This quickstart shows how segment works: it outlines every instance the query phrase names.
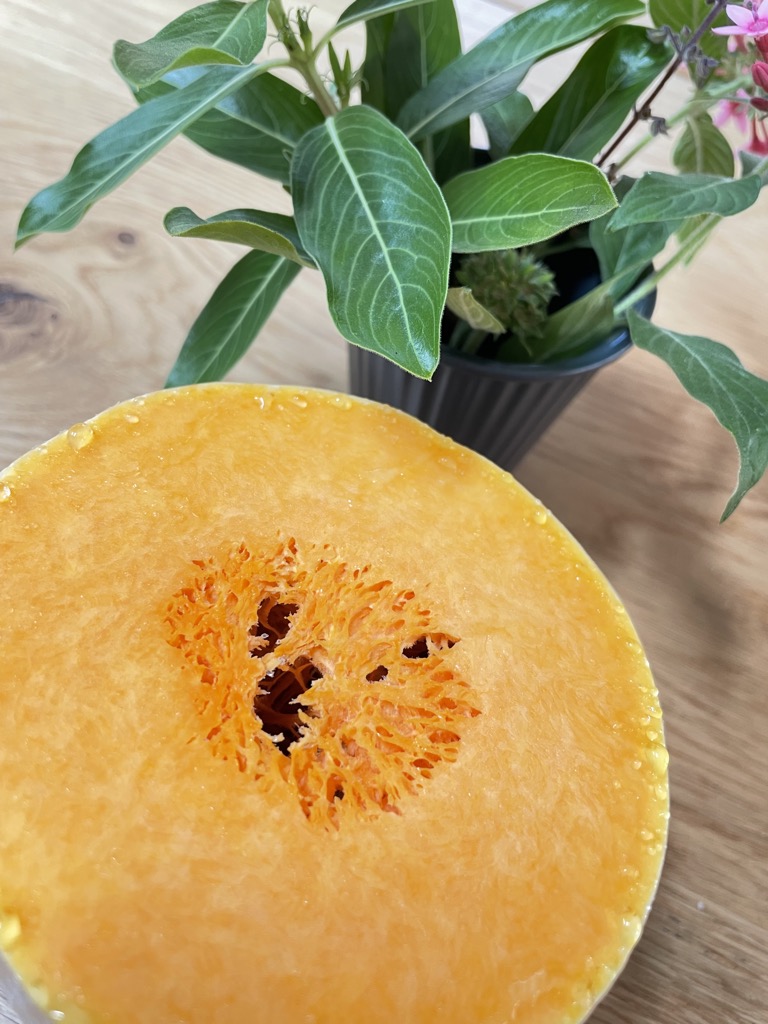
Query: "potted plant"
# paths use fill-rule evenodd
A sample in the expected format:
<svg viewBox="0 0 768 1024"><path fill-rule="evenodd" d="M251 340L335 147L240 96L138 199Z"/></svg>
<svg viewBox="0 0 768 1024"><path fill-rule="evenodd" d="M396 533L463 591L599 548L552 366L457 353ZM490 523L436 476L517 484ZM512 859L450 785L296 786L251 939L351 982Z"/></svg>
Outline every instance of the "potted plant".
<svg viewBox="0 0 768 1024"><path fill-rule="evenodd" d="M474 397L475 419L494 435L504 419L516 431L515 450L493 455L508 464L595 369L634 344L659 355L734 436L742 458L738 485L723 514L728 516L768 465L768 383L748 373L729 349L708 339L681 335L650 323L648 299L673 266L693 256L720 220L754 204L768 173L768 140L762 120L768 106L768 4L694 0L685 7L671 0L546 0L517 15L463 54L452 0L355 0L330 31L316 40L305 11L286 12L281 0L215 0L187 12L144 43L117 42L113 61L140 105L81 149L68 175L33 198L20 219L18 245L42 232L72 229L92 206L180 133L220 157L282 182L293 197L293 216L238 207L204 220L183 206L171 210L164 222L170 234L239 242L249 249L222 281L191 329L168 379L171 385L222 376L247 349L290 281L303 268L319 269L325 278L330 312L341 333L356 345L352 384L386 375L361 363L371 352L405 371L402 393L433 377L443 351L441 373L453 376L450 418L472 420L465 375L511 381L515 405L494 397L500 420L492 420L483 390ZM587 41L588 47L572 72L537 111L520 88L533 63ZM645 142L676 125L675 174L623 174ZM737 174L733 152L708 111L721 103L749 120L750 137ZM681 65L692 73L691 100L666 120L656 112L657 97ZM333 46L338 32L357 22L366 24L365 60L358 66ZM487 128L490 148L479 154L470 145L469 116L478 112ZM648 136L626 148L629 132L641 120L649 124ZM301 89L277 76L283 69L300 75ZM547 383L543 398L531 392L531 381ZM675 250L651 268L672 238ZM648 13L656 27L649 31L637 22ZM269 19L282 50L267 40ZM433 404L441 390L434 383L425 404Z"/></svg>

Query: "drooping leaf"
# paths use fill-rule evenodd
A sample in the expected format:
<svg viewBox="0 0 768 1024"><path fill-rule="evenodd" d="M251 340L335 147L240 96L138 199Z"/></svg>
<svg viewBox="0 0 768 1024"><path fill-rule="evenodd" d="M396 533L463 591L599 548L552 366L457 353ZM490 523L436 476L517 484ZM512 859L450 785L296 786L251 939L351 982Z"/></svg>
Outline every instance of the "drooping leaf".
<svg viewBox="0 0 768 1024"><path fill-rule="evenodd" d="M738 483L724 510L721 521L731 515L749 489L759 481L768 466L768 382L748 372L733 352L724 345L703 337L680 334L657 326L630 309L627 316L633 343L667 362L689 394L709 407L718 420L733 436L739 450L740 464Z"/></svg>
<svg viewBox="0 0 768 1024"><path fill-rule="evenodd" d="M376 18L389 13L416 6L430 4L435 0L355 0L352 4L346 8L337 21L336 25L339 29L350 24Z"/></svg>
<svg viewBox="0 0 768 1024"><path fill-rule="evenodd" d="M497 103L484 109L481 117L489 137L491 159L498 160L509 154L513 144L534 115L534 108L528 97L520 91L515 91Z"/></svg>
<svg viewBox="0 0 768 1024"><path fill-rule="evenodd" d="M63 179L41 191L29 203L22 215L17 234L17 246L41 232L65 231L74 227L97 200L108 194L204 113L249 81L265 71L269 65L251 65L243 68L217 67L207 72L197 81L171 95L160 97L135 110L97 136L79 152L69 172Z"/></svg>
<svg viewBox="0 0 768 1024"><path fill-rule="evenodd" d="M273 310L281 295L301 269L296 263L270 253L251 251L238 261L221 282L192 326L166 383L166 388L221 379L244 354Z"/></svg>
<svg viewBox="0 0 768 1024"><path fill-rule="evenodd" d="M684 128L673 149L673 161L678 170L684 173L712 174L724 177L732 177L734 173L734 156L730 144L721 131L714 125L710 116L706 113L702 113L687 119Z"/></svg>
<svg viewBox="0 0 768 1024"><path fill-rule="evenodd" d="M192 123L184 132L185 136L211 154L244 167L266 177L287 183L289 179L290 160L294 147L303 134L324 120L316 103L293 86L270 74L265 74L249 82ZM140 103L162 95L167 95L198 80L204 72L196 67L172 72L162 80L135 94Z"/></svg>
<svg viewBox="0 0 768 1024"><path fill-rule="evenodd" d="M616 206L616 200L604 175L593 164L545 154L528 154L507 158L453 179L443 188L454 229L453 247L455 252L475 252L518 247L542 241L569 228L603 215Z"/></svg>
<svg viewBox="0 0 768 1024"><path fill-rule="evenodd" d="M417 140L503 99L517 88L532 62L582 40L612 25L643 13L644 5L640 0L602 0L598 3L583 0L546 0L540 4L515 16L447 67L406 103L398 118L398 124L412 139Z"/></svg>
<svg viewBox="0 0 768 1024"><path fill-rule="evenodd" d="M665 25L678 32L685 28L695 30L712 10L708 0L649 0L649 12L655 25L660 27ZM725 55L727 46L726 39L709 31L705 33L698 46L709 56L719 59ZM714 22L712 27L730 24L727 17L723 11Z"/></svg>
<svg viewBox="0 0 768 1024"><path fill-rule="evenodd" d="M670 61L670 52L666 46L650 42L645 28L632 25L622 25L611 30L590 47L563 84L533 117L515 141L512 152L546 152L584 159L592 159L619 129L640 95Z"/></svg>
<svg viewBox="0 0 768 1024"><path fill-rule="evenodd" d="M174 237L196 237L245 245L258 250L275 254L305 266L314 267L314 263L302 247L294 219L288 216L265 211L246 209L229 210L206 219L201 218L188 208L178 207L169 211L164 220L165 229Z"/></svg>
<svg viewBox="0 0 768 1024"><path fill-rule="evenodd" d="M453 287L448 289L446 301L446 307L458 317L468 323L471 328L497 335L505 332L506 328L495 316L474 297L471 287Z"/></svg>
<svg viewBox="0 0 768 1024"><path fill-rule="evenodd" d="M755 174L736 180L726 177L702 174L687 174L671 175L655 172L648 172L636 182L612 219L610 229L615 230L635 224L650 223L657 221L676 220L705 213L729 216L738 213L752 205L757 199L760 189L760 180Z"/></svg>
<svg viewBox="0 0 768 1024"><path fill-rule="evenodd" d="M614 311L610 288L607 283L590 291L580 298L559 310L547 319L543 336L536 344L534 358L539 362L546 362L574 355L585 350L608 337L614 325Z"/></svg>
<svg viewBox="0 0 768 1024"><path fill-rule="evenodd" d="M446 296L450 255L450 222L443 198L417 150L381 113L362 105L348 108L305 136L297 146L292 167L292 187L296 219L303 245L321 268L326 282L330 311L341 333L350 341L389 358L417 376L431 377L439 356L439 324Z"/></svg>
<svg viewBox="0 0 768 1024"><path fill-rule="evenodd" d="M250 63L260 51L266 38L267 22L267 0L253 0L243 3L232 0L214 0L182 14L149 40L139 44L118 40L113 51L113 61L121 76L134 87L150 85L172 69L197 65L228 64L244 65Z"/></svg>

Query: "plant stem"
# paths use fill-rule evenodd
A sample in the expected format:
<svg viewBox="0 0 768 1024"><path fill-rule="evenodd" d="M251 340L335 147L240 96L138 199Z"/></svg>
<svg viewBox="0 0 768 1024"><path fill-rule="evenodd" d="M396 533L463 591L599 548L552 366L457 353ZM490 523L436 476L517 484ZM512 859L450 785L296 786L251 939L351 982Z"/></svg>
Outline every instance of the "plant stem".
<svg viewBox="0 0 768 1024"><path fill-rule="evenodd" d="M699 92L676 113L665 120L668 127L674 127L686 118L692 110L699 106L708 107L715 103L732 97L738 88L752 80L750 76L741 76L740 78L714 87L709 87L705 95ZM618 172L637 156L655 138L648 132L619 160L614 165L614 172Z"/></svg>
<svg viewBox="0 0 768 1024"><path fill-rule="evenodd" d="M308 53L292 29L281 0L269 0L269 13L280 40L286 48L291 66L302 75L319 107L326 116L334 116L338 111L339 107L327 89L317 69L315 61L315 53Z"/></svg>
<svg viewBox="0 0 768 1024"><path fill-rule="evenodd" d="M720 217L710 213L699 227L669 259L665 264L646 278L635 288L616 304L614 312L618 318L643 297L653 291L657 285L676 265L684 260L690 253L694 251L719 222Z"/></svg>
<svg viewBox="0 0 768 1024"><path fill-rule="evenodd" d="M634 109L633 114L626 126L596 161L597 167L603 167L608 159L641 119L646 116L644 112L650 111L652 105L668 82L683 62L683 51L695 47L717 18L729 0L714 0L711 10L666 70L647 98Z"/></svg>

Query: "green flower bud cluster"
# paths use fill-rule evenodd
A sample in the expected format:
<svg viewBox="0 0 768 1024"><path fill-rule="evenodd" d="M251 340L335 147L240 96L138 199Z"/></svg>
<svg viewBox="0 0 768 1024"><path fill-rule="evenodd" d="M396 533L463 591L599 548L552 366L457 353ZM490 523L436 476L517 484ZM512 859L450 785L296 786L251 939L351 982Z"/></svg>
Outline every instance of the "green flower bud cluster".
<svg viewBox="0 0 768 1024"><path fill-rule="evenodd" d="M456 276L460 284L470 288L475 299L498 319L520 344L527 348L541 338L546 321L548 304L557 293L553 273L526 249L509 249L471 254L464 258Z"/></svg>

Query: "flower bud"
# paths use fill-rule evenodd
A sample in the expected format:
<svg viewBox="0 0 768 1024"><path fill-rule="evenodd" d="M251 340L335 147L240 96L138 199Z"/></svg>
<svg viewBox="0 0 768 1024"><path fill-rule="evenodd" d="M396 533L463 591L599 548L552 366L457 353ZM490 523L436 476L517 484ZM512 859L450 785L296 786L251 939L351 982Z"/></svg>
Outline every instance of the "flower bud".
<svg viewBox="0 0 768 1024"><path fill-rule="evenodd" d="M764 113L768 113L768 98L757 97L750 99L750 105L757 110Z"/></svg>
<svg viewBox="0 0 768 1024"><path fill-rule="evenodd" d="M757 61L752 66L751 71L753 80L757 86L768 92L768 62L764 61Z"/></svg>

